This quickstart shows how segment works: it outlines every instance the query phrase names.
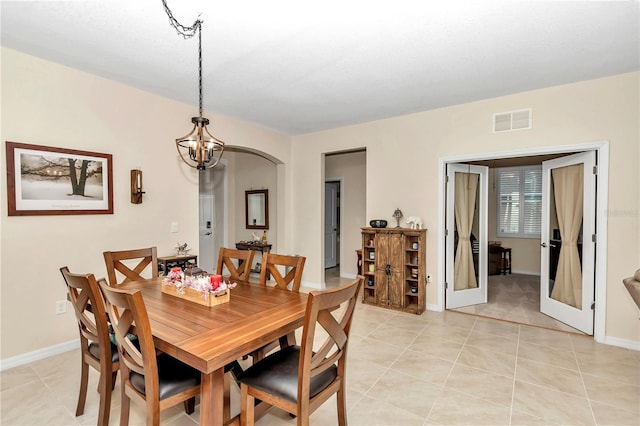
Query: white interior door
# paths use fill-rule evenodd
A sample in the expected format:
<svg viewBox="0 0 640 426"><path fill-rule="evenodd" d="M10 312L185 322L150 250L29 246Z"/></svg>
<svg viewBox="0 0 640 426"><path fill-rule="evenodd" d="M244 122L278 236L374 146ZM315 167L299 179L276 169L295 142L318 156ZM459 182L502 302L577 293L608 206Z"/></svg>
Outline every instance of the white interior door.
<svg viewBox="0 0 640 426"><path fill-rule="evenodd" d="M214 239L214 196L211 194L200 194L199 207L199 262L199 266L203 269L211 273L214 271L213 266L213 259L214 253L213 249Z"/></svg>
<svg viewBox="0 0 640 426"><path fill-rule="evenodd" d="M595 244L592 237L595 233L596 176L594 170L597 154L593 151L589 151L543 162L543 178L541 244L541 312L588 334L593 334L594 317L592 307L594 295Z"/></svg>
<svg viewBox="0 0 640 426"><path fill-rule="evenodd" d="M488 167L463 164L447 164L446 249L446 308L448 309L483 303L487 303L487 252L488 248L487 237ZM459 231L458 223L462 224Z"/></svg>
<svg viewBox="0 0 640 426"><path fill-rule="evenodd" d="M198 263L200 268L210 273L215 272L218 253L221 246L224 246L226 238L225 227L226 168L224 164L220 163L215 167L199 173L199 242Z"/></svg>
<svg viewBox="0 0 640 426"><path fill-rule="evenodd" d="M325 182L325 229L324 233L325 239L325 268L335 267L337 264L337 234L338 230L337 209L338 183L334 182Z"/></svg>

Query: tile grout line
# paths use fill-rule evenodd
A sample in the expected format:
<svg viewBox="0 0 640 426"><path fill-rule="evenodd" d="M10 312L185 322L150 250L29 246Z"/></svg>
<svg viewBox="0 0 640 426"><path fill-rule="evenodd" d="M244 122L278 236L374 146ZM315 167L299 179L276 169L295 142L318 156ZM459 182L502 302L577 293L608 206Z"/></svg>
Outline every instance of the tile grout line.
<svg viewBox="0 0 640 426"><path fill-rule="evenodd" d="M591 414L593 421L593 425L597 425L598 423L596 419L595 414L589 393L585 383L583 373L578 360L575 348L573 342L570 337L569 340L576 363L580 377L581 383L582 383L586 398Z"/></svg>
<svg viewBox="0 0 640 426"><path fill-rule="evenodd" d="M478 318L476 317L471 327L470 327L467 335L458 352L458 353L453 361L452 366L447 376L444 381L440 386L440 389L438 395L435 399L424 421L427 422L431 414L439 399L442 397L444 389L448 380L451 375L453 370L457 364L459 358L477 322Z"/></svg>
<svg viewBox="0 0 640 426"><path fill-rule="evenodd" d="M520 346L520 341L521 327L523 326L518 326L518 336L516 348L515 364L514 369L512 387L512 392L510 408L509 417L509 425L512 425L513 412L516 388L516 379L518 363L518 358Z"/></svg>

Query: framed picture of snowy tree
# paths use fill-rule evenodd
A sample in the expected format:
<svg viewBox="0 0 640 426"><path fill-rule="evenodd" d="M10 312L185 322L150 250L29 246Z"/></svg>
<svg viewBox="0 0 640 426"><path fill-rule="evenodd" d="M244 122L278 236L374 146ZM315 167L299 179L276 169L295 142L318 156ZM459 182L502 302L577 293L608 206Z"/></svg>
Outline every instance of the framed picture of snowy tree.
<svg viewBox="0 0 640 426"><path fill-rule="evenodd" d="M112 155L78 150L11 142L6 141L8 216L45 215L113 214L113 192Z"/></svg>

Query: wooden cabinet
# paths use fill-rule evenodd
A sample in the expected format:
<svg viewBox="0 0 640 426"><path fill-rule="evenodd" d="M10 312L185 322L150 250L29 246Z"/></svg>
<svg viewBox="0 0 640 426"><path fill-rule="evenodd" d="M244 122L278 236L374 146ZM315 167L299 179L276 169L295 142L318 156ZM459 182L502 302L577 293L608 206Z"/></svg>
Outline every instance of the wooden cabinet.
<svg viewBox="0 0 640 426"><path fill-rule="evenodd" d="M426 230L415 230L403 228L362 228L362 267L361 272L365 279L363 290L363 303L419 314L424 312L426 304L425 288L426 236Z"/></svg>

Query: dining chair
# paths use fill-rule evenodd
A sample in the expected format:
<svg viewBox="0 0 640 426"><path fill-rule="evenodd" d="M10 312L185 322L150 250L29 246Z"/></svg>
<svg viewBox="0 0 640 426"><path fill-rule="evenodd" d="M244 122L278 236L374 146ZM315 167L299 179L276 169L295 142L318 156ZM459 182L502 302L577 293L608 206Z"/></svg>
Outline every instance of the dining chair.
<svg viewBox="0 0 640 426"><path fill-rule="evenodd" d="M84 411L87 393L89 366L95 369L99 372L98 390L100 397L97 425L109 425L109 418L112 392L120 365L117 348L110 340L107 315L103 298L97 282L93 274L73 274L66 266L59 269L66 283L68 294L68 298L73 306L78 325L80 337L81 371L80 388L75 416L83 415Z"/></svg>
<svg viewBox="0 0 640 426"><path fill-rule="evenodd" d="M146 424L151 425L160 425L160 411L182 402L188 415L194 412L195 406L195 396L200 393L201 372L164 353L156 355L150 322L141 292L137 290L120 289L109 286L105 280L101 279L99 284L105 299L109 316L115 333L120 360L121 380L121 410L120 425L128 425L131 399L144 401L146 408ZM129 335L133 333L137 336L137 340L130 340Z"/></svg>
<svg viewBox="0 0 640 426"><path fill-rule="evenodd" d="M158 272L157 247L150 247L138 249L117 251L107 251L103 252L108 278L109 284L114 287L127 282L139 280L145 278L141 275L150 265L150 278L158 278ZM125 277L119 282L118 277ZM128 265L133 265L137 261L136 265L132 267Z"/></svg>
<svg viewBox="0 0 640 426"><path fill-rule="evenodd" d="M330 397L337 392L337 412L339 425L346 425L345 376L349 335L358 293L364 278L359 275L355 280L341 287L325 290L310 292L308 296L302 336L301 346L289 346L274 353L248 368L239 378L241 385L241 408L240 419L241 425L254 425L255 399L278 407L296 416L298 425L308 425L310 415ZM314 351L315 336L326 336L318 350Z"/></svg>
<svg viewBox="0 0 640 426"><path fill-rule="evenodd" d="M281 289L288 290L298 293L299 290L306 257L285 255L270 253L264 253L260 278L260 285L268 285L267 277L271 275L276 287ZM252 352L251 355L254 363L262 359L270 352L279 346L283 348L291 345L295 345L295 332L291 332L277 340L270 343ZM284 268L285 272L284 276L280 273L280 268Z"/></svg>
<svg viewBox="0 0 640 426"><path fill-rule="evenodd" d="M240 250L222 247L220 247L217 265L217 269L216 273L219 275L225 275L224 270L228 271L230 279L242 281L249 281L252 263L254 255L254 251L250 250Z"/></svg>

